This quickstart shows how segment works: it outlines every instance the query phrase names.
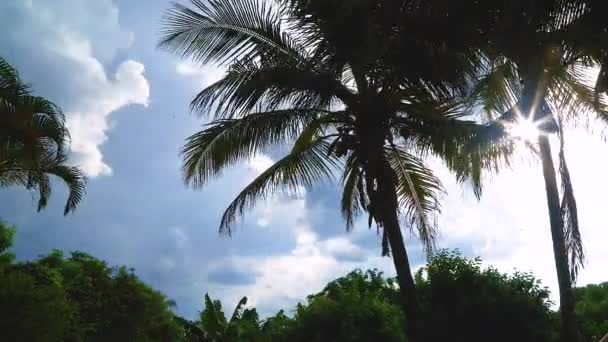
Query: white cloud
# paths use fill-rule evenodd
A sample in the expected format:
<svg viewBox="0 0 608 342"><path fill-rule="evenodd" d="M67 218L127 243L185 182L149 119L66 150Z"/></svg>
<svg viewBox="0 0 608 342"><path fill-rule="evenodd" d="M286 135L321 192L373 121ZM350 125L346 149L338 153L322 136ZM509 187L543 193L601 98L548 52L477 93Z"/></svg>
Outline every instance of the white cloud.
<svg viewBox="0 0 608 342"><path fill-rule="evenodd" d="M231 302L236 302L238 296L247 295L250 300L249 305L256 306L265 313L270 313L280 307L288 308L315 290L320 290L327 281L336 275L347 270L348 266L340 263L330 254L323 251L320 247L316 236L303 220L296 220L287 226L283 223L281 229L289 229L293 232L296 244L292 251L286 254L274 256L266 256L244 257L234 256L221 262L236 265L243 269L247 269L256 274L255 282L250 285L231 287L225 289L224 298ZM305 210L298 212L292 212L293 216L301 217Z"/></svg>
<svg viewBox="0 0 608 342"><path fill-rule="evenodd" d="M214 292L227 302L228 307L234 304L244 295L248 296L250 306L256 306L263 314L271 314L280 308L292 308L295 303L302 300L310 293L321 290L328 281L366 263L384 267L386 259L374 260L377 253L372 255L352 243L348 235L321 240L311 227L308 221L310 214L304 197L286 199L281 197L268 200L258 206L254 212L257 224L267 229L291 235L295 245L289 252L276 255L243 256L232 255L211 265L209 270L231 268L238 270L248 270L255 280L248 284L227 285L223 287L214 287ZM274 163L268 156L261 155L254 158L248 163L250 170L254 170L258 174ZM304 189L300 193L305 194Z"/></svg>
<svg viewBox="0 0 608 342"><path fill-rule="evenodd" d="M149 85L143 74L144 65L130 60L122 63L112 79L108 79L103 71L96 67L98 62L93 59L88 70L84 71L89 73L91 82L96 82L96 89L88 94L81 94L79 101L67 107L68 119L68 127L72 135L72 150L75 154L77 162L89 176L107 175L111 173L111 168L103 161L103 157L99 147L108 139L107 134L109 127L108 122L110 114L130 104L136 104L147 105L150 90Z"/></svg>
<svg viewBox="0 0 608 342"><path fill-rule="evenodd" d="M144 75L144 66L140 63L130 60L124 61L118 65L116 72L110 77L103 64L113 59L118 50L129 47L133 40L133 34L122 29L119 22L118 9L111 0L88 1L84 0L61 0L53 1L34 0L18 3L9 3L0 5L0 12L4 11L5 15L19 15L19 20L11 27L12 45L25 49L25 53L36 56L35 63L46 66L49 70L47 75L56 85L56 91L64 95L57 101L65 112L72 138L73 162L78 165L90 176L111 175L111 167L104 162L100 147L108 138L109 118L112 113L131 104L147 105L150 92L149 84ZM37 41L37 44L22 46L24 41Z"/></svg>
<svg viewBox="0 0 608 342"><path fill-rule="evenodd" d="M175 69L177 74L188 77L192 80L197 91L210 85L219 80L223 77L225 73L224 69L211 65L202 65L187 61L183 62L177 62Z"/></svg>
<svg viewBox="0 0 608 342"><path fill-rule="evenodd" d="M266 170L274 164L274 161L268 156L263 154L259 154L250 159L248 163L247 164L248 167L258 175L265 171Z"/></svg>
<svg viewBox="0 0 608 342"><path fill-rule="evenodd" d="M43 35L45 39L39 42L46 47L52 49L62 50L63 46L54 44L66 36L71 36L75 40L90 46L92 55L103 61L112 60L118 50L130 47L134 40L133 33L121 27L118 8L113 0L98 0L94 1L82 0L30 0L20 2L20 6L26 9L28 20L35 21L35 25L31 25L32 29Z"/></svg>

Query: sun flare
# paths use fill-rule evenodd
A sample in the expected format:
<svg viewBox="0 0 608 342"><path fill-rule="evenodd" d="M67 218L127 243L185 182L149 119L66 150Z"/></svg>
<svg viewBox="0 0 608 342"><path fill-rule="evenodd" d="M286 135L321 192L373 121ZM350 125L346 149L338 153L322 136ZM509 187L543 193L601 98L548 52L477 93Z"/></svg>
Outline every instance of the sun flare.
<svg viewBox="0 0 608 342"><path fill-rule="evenodd" d="M527 142L531 142L536 141L541 133L538 122L534 122L533 120L524 118L519 118L518 120L508 127L508 131L511 136L521 139Z"/></svg>

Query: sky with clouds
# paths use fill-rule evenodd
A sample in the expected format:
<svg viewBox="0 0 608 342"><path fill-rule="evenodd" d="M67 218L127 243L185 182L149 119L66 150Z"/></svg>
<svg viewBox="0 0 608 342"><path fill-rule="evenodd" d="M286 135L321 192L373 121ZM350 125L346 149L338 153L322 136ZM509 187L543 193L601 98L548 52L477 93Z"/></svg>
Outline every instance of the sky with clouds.
<svg viewBox="0 0 608 342"><path fill-rule="evenodd" d="M246 294L263 314L271 314L284 307L288 311L306 295L319 290L328 281L355 268L379 268L392 276L392 260L380 257L379 236L361 220L353 232L346 233L338 210L339 198L337 185L327 184L303 194L302 198L272 198L261 204L243 220L232 238L222 237L216 232L223 209L238 191L272 162L273 156L260 155L228 172L199 192L186 188L181 181L178 152L185 138L202 127L203 120L189 115L188 103L197 91L222 75L213 67L199 67L176 59L156 49L160 18L170 2L166 0L5 0L0 3L0 55L17 67L23 79L33 84L36 92L55 101L66 112L72 137L73 161L89 174L88 194L76 212L68 217L61 216L65 190L56 185L49 208L37 214L34 199L22 189L3 189L0 193L0 217L18 227L14 248L19 258L30 259L56 248L68 251L83 250L116 265L133 266L139 276L177 302L177 312L191 318L201 309L204 292L223 300L229 307ZM439 248L459 248L465 255L476 256L506 272L515 270L532 271L556 293L556 285L541 169L536 163L520 163L487 181L483 198L479 203L466 187L455 183L446 170L435 161L429 161L448 189L439 220L441 235ZM579 129L568 132L568 157L578 202L588 261L579 278L579 284L607 281L608 231L605 226L603 196L608 190L608 183L601 180L608 171L608 148L599 136L591 137ZM406 234L412 261L418 267L425 261L416 239Z"/></svg>

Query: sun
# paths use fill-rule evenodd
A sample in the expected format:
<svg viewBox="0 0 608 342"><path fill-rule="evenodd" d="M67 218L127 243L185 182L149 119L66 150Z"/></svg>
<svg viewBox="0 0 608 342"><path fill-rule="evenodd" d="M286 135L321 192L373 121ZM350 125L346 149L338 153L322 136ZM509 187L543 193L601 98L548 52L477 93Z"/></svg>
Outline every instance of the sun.
<svg viewBox="0 0 608 342"><path fill-rule="evenodd" d="M535 142L538 138L542 132L539 127L539 123L527 118L519 117L516 121L508 126L508 131L511 136L528 142Z"/></svg>

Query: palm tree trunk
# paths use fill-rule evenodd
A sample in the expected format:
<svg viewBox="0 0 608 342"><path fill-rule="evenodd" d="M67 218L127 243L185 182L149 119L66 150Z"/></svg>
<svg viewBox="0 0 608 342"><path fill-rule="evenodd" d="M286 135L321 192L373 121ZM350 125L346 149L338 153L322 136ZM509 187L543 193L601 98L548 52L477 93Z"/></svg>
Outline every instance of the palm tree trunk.
<svg viewBox="0 0 608 342"><path fill-rule="evenodd" d="M381 211L383 228L387 234L390 247L400 289L399 288L402 309L406 316L405 325L408 342L420 341L420 327L417 323L418 319L418 305L415 285L402 233L400 227L398 216L398 198L395 188L393 172L387 162L382 167L381 174L378 180L378 193L381 203Z"/></svg>
<svg viewBox="0 0 608 342"><path fill-rule="evenodd" d="M574 313L574 297L570 275L563 225L560 206L560 200L555 171L549 140L546 136L539 137L539 145L542 162L547 198L547 202L549 213L554 256L558 279L560 302L561 328L561 340L564 342L578 341L578 333Z"/></svg>

